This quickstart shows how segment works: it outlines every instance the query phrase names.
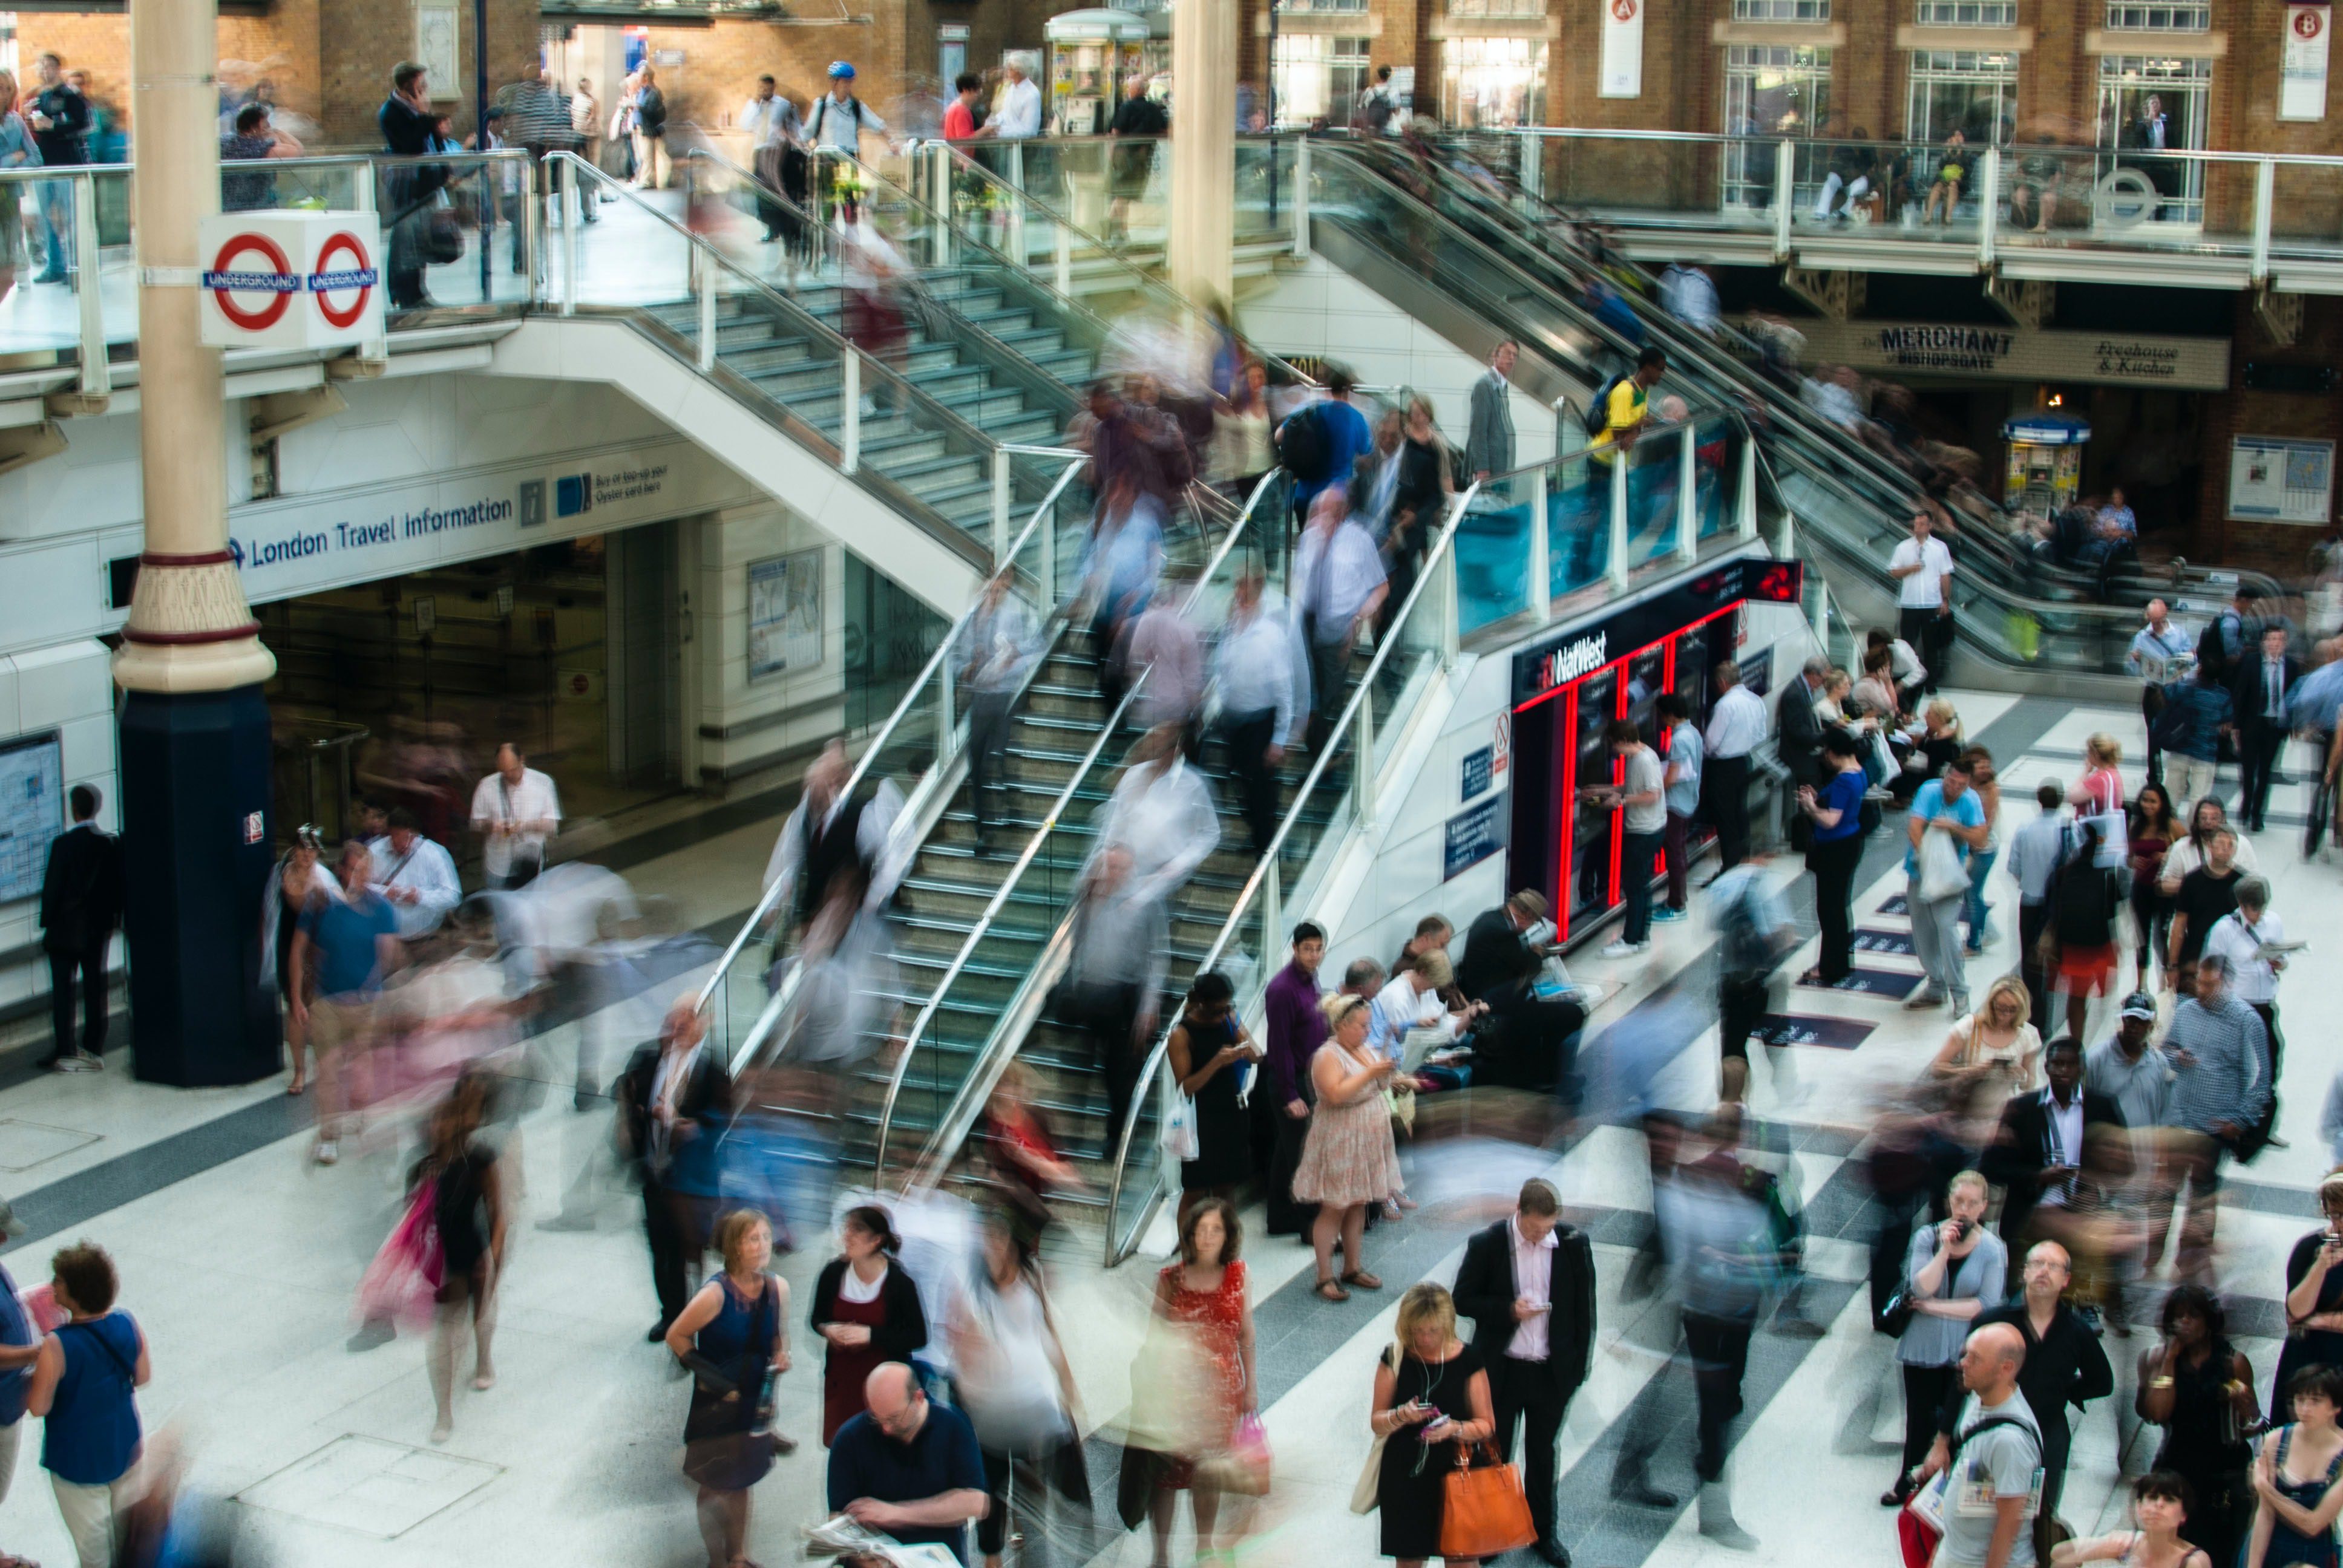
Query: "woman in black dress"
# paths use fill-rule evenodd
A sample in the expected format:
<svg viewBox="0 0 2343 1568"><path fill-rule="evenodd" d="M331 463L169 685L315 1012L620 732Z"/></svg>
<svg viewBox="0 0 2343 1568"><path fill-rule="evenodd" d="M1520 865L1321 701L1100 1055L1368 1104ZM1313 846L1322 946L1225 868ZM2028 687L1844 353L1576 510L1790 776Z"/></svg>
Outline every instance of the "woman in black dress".
<svg viewBox="0 0 2343 1568"><path fill-rule="evenodd" d="M1447 1289L1423 1282L1406 1292L1399 1306L1394 1343L1377 1367L1370 1429L1387 1437L1381 1462L1377 1503L1381 1517L1381 1553L1410 1568L1438 1553L1447 1474L1457 1466L1459 1447L1488 1442L1495 1428L1487 1374L1478 1353L1456 1336L1454 1303ZM1448 1568L1462 1568L1472 1560L1450 1559Z"/></svg>
<svg viewBox="0 0 2343 1568"><path fill-rule="evenodd" d="M2253 1452L2244 1435L2260 1418L2250 1364L2227 1340L2223 1310L2213 1293L2195 1284L2180 1284L2167 1295L2161 1316L2162 1342L2139 1358L2136 1410L2141 1420L2165 1427L2165 1437L2150 1468L2175 1472L2187 1479L2198 1502L2188 1516L2189 1537L2219 1565L2233 1563L2252 1513L2247 1486Z"/></svg>
<svg viewBox="0 0 2343 1568"><path fill-rule="evenodd" d="M2328 1175L2318 1191L2326 1224L2297 1241L2285 1273L2288 1289L2284 1299L2289 1332L2284 1342L2274 1380L2271 1409L2286 1410L2284 1392L2294 1374L2304 1367L2319 1364L2343 1368L2343 1171Z"/></svg>
<svg viewBox="0 0 2343 1568"><path fill-rule="evenodd" d="M1224 975L1211 970L1197 976L1167 1045L1170 1060L1182 1094L1193 1099L1198 1153L1182 1163L1182 1220L1189 1205L1204 1195L1233 1200L1235 1189L1251 1176L1250 1127L1237 1093L1241 1065L1260 1060L1262 1054L1234 1015L1232 986Z"/></svg>
<svg viewBox="0 0 2343 1568"><path fill-rule="evenodd" d="M790 1367L786 1332L789 1286L769 1270L773 1244L769 1222L761 1213L741 1209L723 1217L714 1236L725 1266L695 1294L666 1332L666 1344L694 1378L685 1432L685 1474L698 1486L698 1517L710 1568L744 1568L750 1488L769 1471L776 1455L793 1452L796 1442L771 1431L771 1381Z"/></svg>

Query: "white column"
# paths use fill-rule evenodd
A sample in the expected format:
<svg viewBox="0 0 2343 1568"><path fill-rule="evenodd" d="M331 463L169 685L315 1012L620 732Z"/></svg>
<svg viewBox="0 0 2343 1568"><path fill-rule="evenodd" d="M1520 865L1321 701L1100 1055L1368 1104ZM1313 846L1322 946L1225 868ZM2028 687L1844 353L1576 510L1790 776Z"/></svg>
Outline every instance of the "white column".
<svg viewBox="0 0 2343 1568"><path fill-rule="evenodd" d="M1167 263L1172 285L1194 302L1230 298L1232 292L1235 70L1238 48L1236 0L1182 0L1172 8L1172 75L1180 89L1169 146L1173 162Z"/></svg>

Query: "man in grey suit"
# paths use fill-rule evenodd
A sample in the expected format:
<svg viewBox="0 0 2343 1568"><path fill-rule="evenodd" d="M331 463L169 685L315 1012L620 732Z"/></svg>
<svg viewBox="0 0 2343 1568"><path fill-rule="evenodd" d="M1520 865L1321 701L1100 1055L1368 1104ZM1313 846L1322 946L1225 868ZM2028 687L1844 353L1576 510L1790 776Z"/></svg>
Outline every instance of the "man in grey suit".
<svg viewBox="0 0 2343 1568"><path fill-rule="evenodd" d="M1518 344L1510 338L1498 344L1492 356L1490 373L1475 382L1472 389L1464 467L1476 481L1484 481L1514 467L1515 435L1509 407L1509 377L1518 357Z"/></svg>

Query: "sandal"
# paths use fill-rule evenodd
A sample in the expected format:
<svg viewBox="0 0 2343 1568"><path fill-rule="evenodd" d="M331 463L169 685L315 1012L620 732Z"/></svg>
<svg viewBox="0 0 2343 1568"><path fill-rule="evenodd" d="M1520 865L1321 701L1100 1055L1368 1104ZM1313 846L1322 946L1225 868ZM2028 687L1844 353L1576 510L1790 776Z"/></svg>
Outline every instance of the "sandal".
<svg viewBox="0 0 2343 1568"><path fill-rule="evenodd" d="M1361 1270L1354 1270L1344 1273L1340 1277L1342 1283L1368 1291L1375 1291L1383 1288L1384 1282L1377 1276Z"/></svg>
<svg viewBox="0 0 2343 1568"><path fill-rule="evenodd" d="M1314 1287L1314 1292L1323 1299L1334 1302L1347 1302L1351 1295L1334 1278L1320 1279Z"/></svg>

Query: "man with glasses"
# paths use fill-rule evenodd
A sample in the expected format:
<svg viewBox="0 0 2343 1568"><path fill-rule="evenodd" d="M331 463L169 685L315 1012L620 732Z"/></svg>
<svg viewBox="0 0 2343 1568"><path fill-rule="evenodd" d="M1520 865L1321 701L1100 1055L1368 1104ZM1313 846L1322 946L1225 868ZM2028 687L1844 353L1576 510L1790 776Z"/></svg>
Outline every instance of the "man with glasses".
<svg viewBox="0 0 2343 1568"><path fill-rule="evenodd" d="M828 1507L906 1545L940 1544L966 1564L965 1524L986 1516L990 1507L980 1452L969 1420L954 1409L932 1404L907 1365L890 1362L876 1368L866 1381L866 1412L848 1420L833 1439L828 1463ZM847 1568L860 1568L869 1559L846 1558Z"/></svg>

